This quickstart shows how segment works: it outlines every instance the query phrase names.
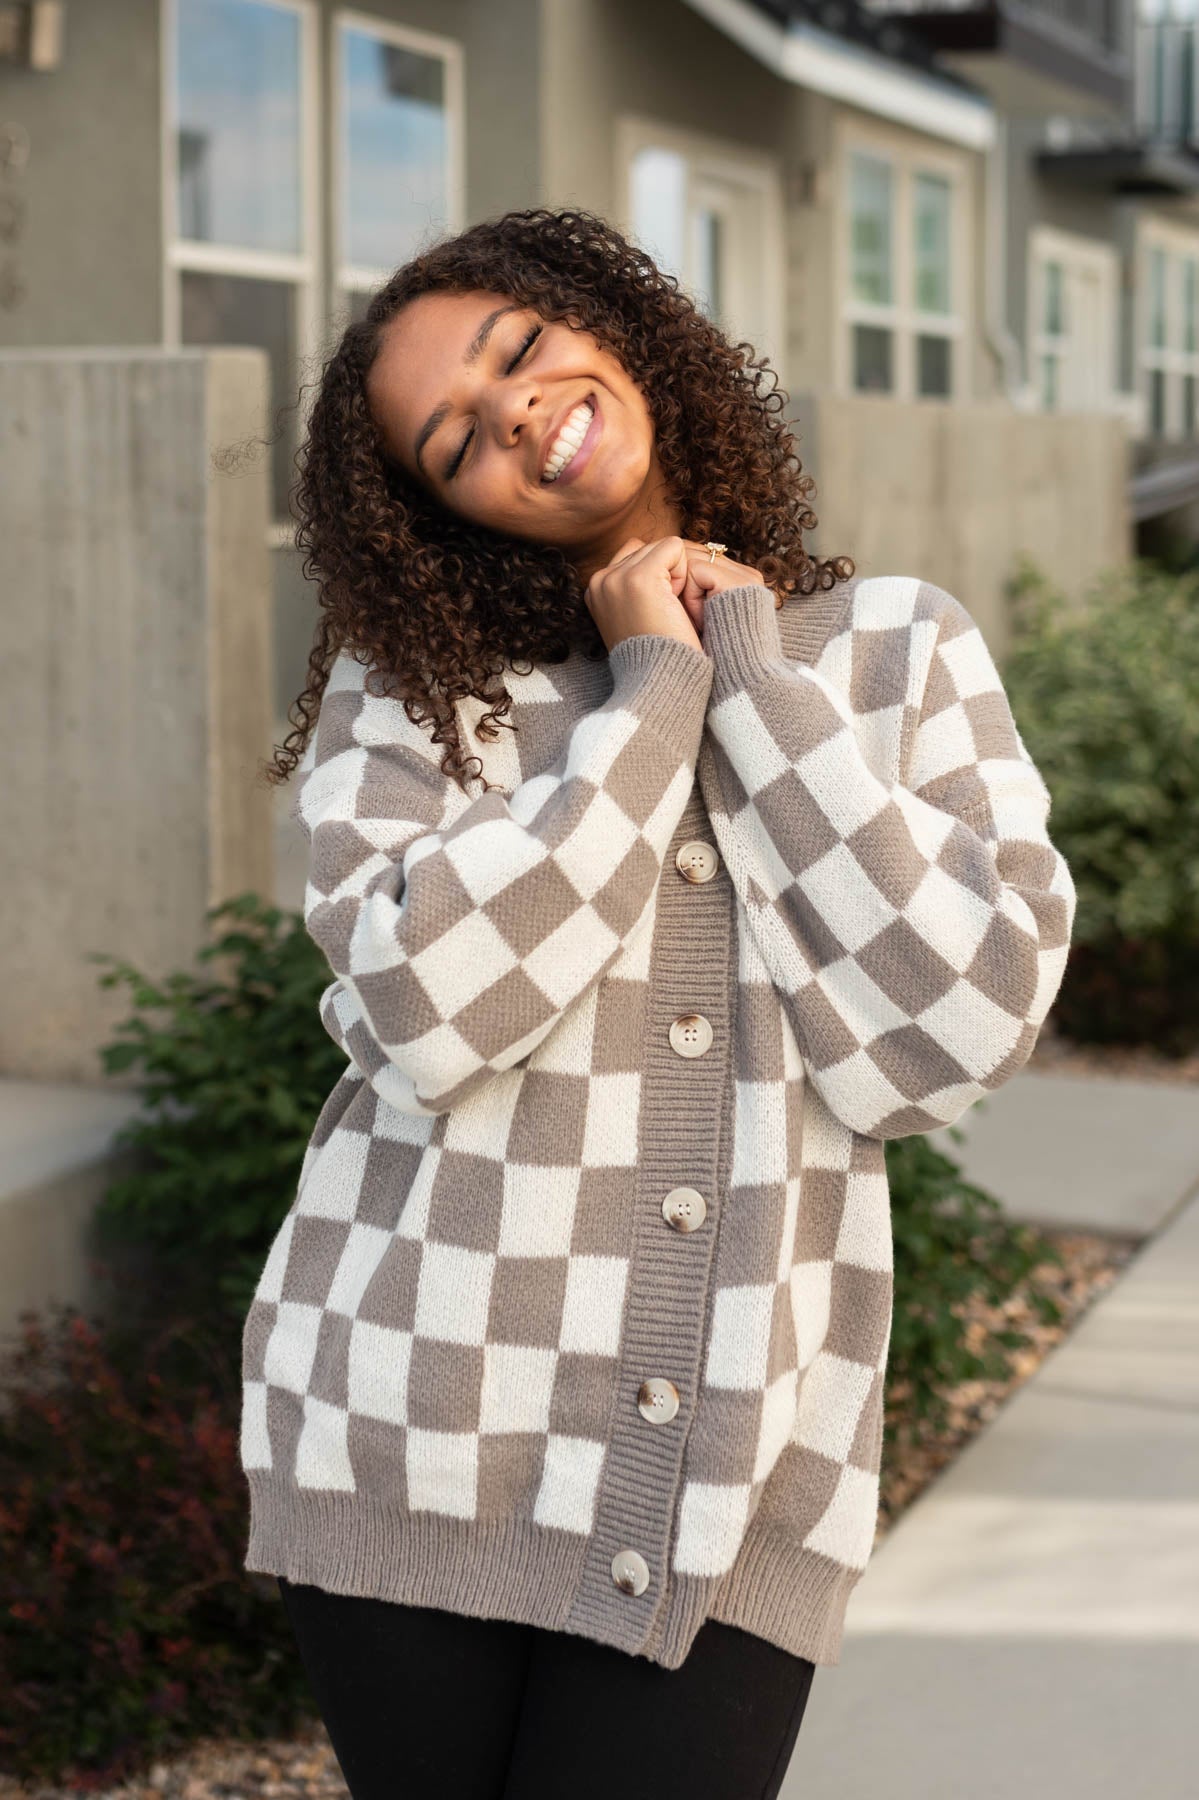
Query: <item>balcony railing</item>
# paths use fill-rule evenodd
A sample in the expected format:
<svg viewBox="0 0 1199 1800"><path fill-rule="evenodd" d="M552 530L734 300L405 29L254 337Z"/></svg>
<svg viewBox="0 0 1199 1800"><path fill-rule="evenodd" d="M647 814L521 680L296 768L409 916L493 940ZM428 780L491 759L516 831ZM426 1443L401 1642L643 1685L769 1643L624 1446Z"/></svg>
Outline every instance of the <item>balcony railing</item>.
<svg viewBox="0 0 1199 1800"><path fill-rule="evenodd" d="M1122 27L1125 0L1009 0L1005 8L1015 14L1032 15L1092 44L1111 51L1121 51L1124 42ZM917 16L924 13L992 14L1000 0L863 0L869 9L878 12Z"/></svg>
<svg viewBox="0 0 1199 1800"><path fill-rule="evenodd" d="M1199 142L1199 118L1196 103L1199 81L1199 23L1194 19L1138 20L1136 62L1136 122L1139 135L1152 141L1174 144Z"/></svg>

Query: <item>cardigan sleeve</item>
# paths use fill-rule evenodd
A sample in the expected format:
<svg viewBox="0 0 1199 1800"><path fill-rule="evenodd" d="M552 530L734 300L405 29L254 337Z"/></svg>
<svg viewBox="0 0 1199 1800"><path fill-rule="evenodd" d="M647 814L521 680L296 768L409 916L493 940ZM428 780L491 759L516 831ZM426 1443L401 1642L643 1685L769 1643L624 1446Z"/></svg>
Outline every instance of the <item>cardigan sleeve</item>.
<svg viewBox="0 0 1199 1800"><path fill-rule="evenodd" d="M638 634L620 641L609 654L614 687L606 702L577 720L556 762L507 791L495 787L471 799L439 766L442 750L407 716L401 701L369 692L366 667L344 649L335 661L301 770L295 813L310 843L304 922L337 979L320 996L321 1021L390 1103L414 1114L445 1112L487 1080L527 1057L567 1009L620 954L652 900L667 847L691 790L713 668L705 653L673 636Z"/></svg>
<svg viewBox="0 0 1199 1800"><path fill-rule="evenodd" d="M704 641L715 671L707 718L721 803L710 815L719 846L794 1031L809 1078L840 1122L877 1140L916 1134L953 1122L987 1090L999 1087L1027 1061L1064 973L1077 898L1068 865L1047 834L1050 794L1021 739L988 646L968 610L944 590L920 583L926 614L897 631L872 633L871 657L893 657L881 694L914 714L904 783L878 778L858 736L871 712L854 712L851 676L841 681L783 655L773 595L759 583L717 591L705 600ZM905 692L920 665L927 671L918 692Z"/></svg>

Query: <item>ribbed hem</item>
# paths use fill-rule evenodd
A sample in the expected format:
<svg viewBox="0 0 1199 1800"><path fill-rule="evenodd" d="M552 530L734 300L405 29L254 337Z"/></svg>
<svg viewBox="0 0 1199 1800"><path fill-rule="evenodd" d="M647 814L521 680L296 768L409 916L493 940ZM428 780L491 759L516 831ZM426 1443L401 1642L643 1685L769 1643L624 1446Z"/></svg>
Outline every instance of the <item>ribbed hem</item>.
<svg viewBox="0 0 1199 1800"><path fill-rule="evenodd" d="M708 1615L762 1637L790 1653L827 1666L836 1666L840 1660L845 1614L849 1598L862 1573L817 1552L806 1550L797 1544L795 1536L768 1524L758 1527L752 1522L732 1570L709 1601Z"/></svg>
<svg viewBox="0 0 1199 1800"><path fill-rule="evenodd" d="M608 654L613 680L613 699L634 711L675 749L680 761L694 765L702 733L714 668L705 651L666 634L636 633L619 641Z"/></svg>
<svg viewBox="0 0 1199 1800"><path fill-rule="evenodd" d="M359 1495L303 1491L271 1471L250 1471L251 1527L244 1568L339 1593L379 1598L394 1603L435 1607L479 1618L502 1618L607 1643L630 1654L629 1622L639 1603L613 1586L609 1605L580 1609L575 1603L584 1584L590 1539L515 1519L479 1522L426 1511L414 1513ZM838 1663L846 1603L860 1573L798 1546L785 1532L752 1522L732 1570L719 1580L674 1577L655 1626L636 1652L672 1670L682 1665L706 1617L740 1627L814 1663Z"/></svg>
<svg viewBox="0 0 1199 1800"><path fill-rule="evenodd" d="M250 1472L251 1527L244 1567L249 1571L277 1575L339 1593L373 1597L396 1603L433 1606L480 1617L500 1617L561 1630L583 1570L588 1541L576 1534L544 1528L513 1517L491 1522L457 1518L430 1511L415 1513L361 1496L302 1490L267 1472Z"/></svg>
<svg viewBox="0 0 1199 1800"><path fill-rule="evenodd" d="M717 700L760 679L768 664L784 659L774 594L762 584L754 583L713 591L704 600L704 645L715 666L711 698Z"/></svg>

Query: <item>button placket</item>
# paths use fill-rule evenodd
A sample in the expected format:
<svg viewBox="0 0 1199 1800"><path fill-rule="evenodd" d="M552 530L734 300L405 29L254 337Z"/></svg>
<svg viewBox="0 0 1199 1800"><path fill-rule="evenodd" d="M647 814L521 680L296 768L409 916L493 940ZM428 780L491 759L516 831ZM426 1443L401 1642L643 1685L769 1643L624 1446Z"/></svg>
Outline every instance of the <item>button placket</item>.
<svg viewBox="0 0 1199 1800"><path fill-rule="evenodd" d="M711 1191L718 1177L717 1144L706 1135L722 1104L726 1036L731 1002L730 958L735 944L731 892L720 854L703 833L708 822L697 791L672 859L678 879L660 889L660 925L673 953L654 951L650 996L654 1028L643 1086L644 1157L639 1166L638 1185L650 1212L670 1228L670 1239L646 1237L646 1213L641 1211L625 1329L626 1367L636 1381L636 1415L627 1407L609 1445L596 1502L592 1548L586 1560L591 1579L642 1602L627 1609L628 1622L612 1640L635 1652L661 1624L651 1624L665 1597L686 1430L644 1430L681 1417L681 1396L697 1384L702 1364L704 1301L712 1271L712 1233L700 1231L709 1211L701 1187ZM667 1327L653 1291L663 1279L695 1291L695 1307ZM572 1623L587 1631L608 1618L586 1578L569 1612ZM678 1381L640 1373L664 1364L675 1369ZM678 1182L680 1156L685 1157L697 1187ZM680 1120L689 1118L699 1136L690 1143L680 1129ZM691 1058L694 1069L683 1079L674 1057ZM701 885L707 890L703 899L691 891ZM672 1004L689 1008L672 1016Z"/></svg>

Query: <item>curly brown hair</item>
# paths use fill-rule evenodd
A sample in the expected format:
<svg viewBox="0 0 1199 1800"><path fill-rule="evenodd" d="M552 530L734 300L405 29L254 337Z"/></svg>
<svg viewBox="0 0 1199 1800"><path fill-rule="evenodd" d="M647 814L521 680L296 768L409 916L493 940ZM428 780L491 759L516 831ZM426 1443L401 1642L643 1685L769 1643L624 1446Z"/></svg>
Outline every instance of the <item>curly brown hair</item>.
<svg viewBox="0 0 1199 1800"><path fill-rule="evenodd" d="M492 291L534 308L547 322L567 318L614 353L648 400L661 466L689 540L725 540L782 597L831 587L855 573L851 558L813 559L803 549L802 532L818 523L806 501L815 484L794 452L794 436L778 418L789 396L778 386L761 391L767 358L752 359L753 345L730 341L643 249L600 216L581 209L534 208L477 223L405 262L373 296L363 319L349 324L324 368L311 410L292 498L305 576L318 580L320 615L309 657L306 687L286 715L295 728L262 771L272 785L288 780L308 745L332 663L343 647L374 668L414 723L434 722L430 741L449 746L440 768L464 786L478 757L463 757L453 703L472 694L490 705L474 728L490 741L512 702L500 679L506 664L562 661L576 648L601 657L607 649L586 605L583 581L564 550L501 534L460 517L417 486L388 450L367 406L366 381L386 324L410 301L432 291Z"/></svg>

